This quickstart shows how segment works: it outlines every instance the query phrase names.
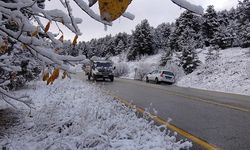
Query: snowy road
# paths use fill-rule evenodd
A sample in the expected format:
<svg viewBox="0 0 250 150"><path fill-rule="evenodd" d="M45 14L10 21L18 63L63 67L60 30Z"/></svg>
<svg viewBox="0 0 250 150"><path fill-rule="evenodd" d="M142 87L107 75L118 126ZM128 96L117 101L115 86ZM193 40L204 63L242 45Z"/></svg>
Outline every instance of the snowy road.
<svg viewBox="0 0 250 150"><path fill-rule="evenodd" d="M250 146L250 131L249 127L250 123L250 97L238 95L207 91L188 88L183 88L174 86L149 84L143 82L121 79L116 79L114 83L108 82L97 82L97 85L124 99L131 101L137 105L146 108L152 107L157 110L159 116L165 119L171 118L173 124L180 128L185 130L192 134L205 140L223 150L233 150L237 149L244 150L249 150ZM151 102L153 106L150 106Z"/></svg>

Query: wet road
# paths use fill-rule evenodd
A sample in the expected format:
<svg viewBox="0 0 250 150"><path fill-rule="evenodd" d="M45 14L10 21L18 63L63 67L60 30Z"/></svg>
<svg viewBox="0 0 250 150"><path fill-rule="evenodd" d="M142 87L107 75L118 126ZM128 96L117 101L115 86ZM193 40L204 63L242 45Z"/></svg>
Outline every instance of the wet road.
<svg viewBox="0 0 250 150"><path fill-rule="evenodd" d="M115 95L132 102L138 106L146 108L152 107L157 111L159 116L167 120L169 118L173 119L171 123L184 130L214 145L218 148L224 150L250 150L250 97L246 96L209 91L187 88L183 88L172 85L163 84L159 85L132 80L120 79L115 79L115 82L96 82L96 85L114 94Z"/></svg>

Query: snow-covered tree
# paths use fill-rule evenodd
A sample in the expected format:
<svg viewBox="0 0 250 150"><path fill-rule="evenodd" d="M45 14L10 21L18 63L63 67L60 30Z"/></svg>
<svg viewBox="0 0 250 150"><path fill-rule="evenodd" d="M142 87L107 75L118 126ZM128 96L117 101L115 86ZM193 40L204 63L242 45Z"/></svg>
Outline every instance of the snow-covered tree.
<svg viewBox="0 0 250 150"><path fill-rule="evenodd" d="M119 54L124 51L125 47L124 42L121 40L120 40L115 48L116 55L117 54Z"/></svg>
<svg viewBox="0 0 250 150"><path fill-rule="evenodd" d="M77 48L79 53L78 54L78 55L82 55L86 56L87 52L86 49L86 43L84 41L80 41L77 45L76 48Z"/></svg>
<svg viewBox="0 0 250 150"><path fill-rule="evenodd" d="M130 38L129 40L130 36L130 35L126 33L119 33L113 37L114 39L114 43L116 48L117 46L118 45L120 41L122 41L125 47L125 49L124 50L128 48L130 45L129 41L130 43Z"/></svg>
<svg viewBox="0 0 250 150"><path fill-rule="evenodd" d="M230 11L225 10L220 12L218 12L218 19L219 25L214 33L214 36L212 40L211 38L211 45L215 47L223 49L231 47L235 45L236 45L236 35L237 31L235 17L235 9L231 9Z"/></svg>
<svg viewBox="0 0 250 150"><path fill-rule="evenodd" d="M192 73L200 64L199 58L198 58L195 46L195 41L192 35L196 33L190 29L191 30L185 30L182 35L183 36L181 44L180 43L181 53L182 53L179 58L180 62L180 64L183 68L186 74Z"/></svg>
<svg viewBox="0 0 250 150"><path fill-rule="evenodd" d="M114 38L110 35L108 36L106 36L105 46L103 50L103 56L109 55L106 57L113 56L117 55L117 53L115 51L115 45Z"/></svg>
<svg viewBox="0 0 250 150"><path fill-rule="evenodd" d="M250 47L250 16L250 0L242 0L244 1L239 1L239 3L237 9L237 17L239 25L238 27L239 29L238 35L240 40L239 40L241 48L242 47Z"/></svg>
<svg viewBox="0 0 250 150"><path fill-rule="evenodd" d="M181 15L176 21L176 26L174 32L171 34L170 39L170 48L173 50L178 52L182 50L182 46L183 42L185 43L189 42L186 39L190 37L194 38L194 43L191 44L193 44L195 48L197 48L201 47L202 44L200 43L202 42L200 30L200 22L201 22L199 17L195 15L188 11L186 11L181 14ZM190 30L191 35L186 34L187 29L188 30Z"/></svg>
<svg viewBox="0 0 250 150"><path fill-rule="evenodd" d="M165 51L164 55L161 57L161 61L160 64L161 66L165 66L167 63L167 62L171 60L173 55L173 51L169 48L168 47Z"/></svg>
<svg viewBox="0 0 250 150"><path fill-rule="evenodd" d="M235 36L235 31L233 29L233 23L234 22L230 23L231 24L226 26L224 25L223 24L218 27L218 31L215 32L214 37L211 41L213 46L216 48L220 48L223 49L227 48L232 47L234 42Z"/></svg>
<svg viewBox="0 0 250 150"><path fill-rule="evenodd" d="M150 55L154 53L153 44L153 38L152 29L149 24L147 20L146 19L141 22L141 23L136 26L135 31L133 31L132 36L132 44L130 50L130 51L127 56L128 60L135 60L137 56L138 57L139 57L143 55Z"/></svg>
<svg viewBox="0 0 250 150"><path fill-rule="evenodd" d="M208 46L212 43L211 42L215 36L215 33L218 31L219 23L217 12L215 10L213 5L209 5L207 9L205 14L201 17L203 17L202 30L202 34L205 41L205 45Z"/></svg>
<svg viewBox="0 0 250 150"><path fill-rule="evenodd" d="M44 77L43 79L47 81L47 84L52 84L55 79L59 77L60 70L71 72L69 64L70 65L85 59L84 56L73 57L60 54L63 48L63 35L60 39L56 39L55 34L51 33L50 26L52 24L61 24L57 27L63 26L67 27L72 32L76 35L71 44L74 48L76 44L78 36L81 34L77 25L82 22L82 20L73 16L72 12L71 3L75 3L80 8L88 15L95 20L106 25L111 25L111 21L122 15L125 9L115 13L109 19L103 15L111 12L102 12L106 10L101 9L101 17L97 14L89 7L87 3L81 0L67 1L69 0L63 0L57 1L63 5L65 12L58 9L50 10L46 10L44 4L45 0L2 0L0 3L0 21L1 19L0 28L0 72L1 76L0 83L0 90L1 100L3 100L10 104L10 99L16 100L30 106L31 102L30 98L26 95L20 96L14 96L8 93L8 85L19 78L19 73L22 73L22 76L31 76L28 71L30 70L36 69L36 65L43 66ZM125 17L129 18L131 17L125 14ZM99 5L104 5L101 1ZM51 70L51 72L47 72L47 70ZM27 81L28 77L24 77ZM37 71L33 71L34 74Z"/></svg>
<svg viewBox="0 0 250 150"><path fill-rule="evenodd" d="M163 23L159 25L158 25L154 31L154 41L156 49L161 49L166 50L169 46L169 40L172 30L172 28L170 24L168 23Z"/></svg>

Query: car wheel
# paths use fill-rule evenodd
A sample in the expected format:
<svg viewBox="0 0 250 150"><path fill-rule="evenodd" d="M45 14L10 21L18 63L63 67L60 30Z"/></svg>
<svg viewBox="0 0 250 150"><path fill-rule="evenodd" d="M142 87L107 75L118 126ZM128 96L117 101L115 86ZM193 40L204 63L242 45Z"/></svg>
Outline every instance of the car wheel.
<svg viewBox="0 0 250 150"><path fill-rule="evenodd" d="M114 76L110 76L110 81L113 82L114 80Z"/></svg>
<svg viewBox="0 0 250 150"><path fill-rule="evenodd" d="M148 84L149 81L148 77L146 77L146 81Z"/></svg>

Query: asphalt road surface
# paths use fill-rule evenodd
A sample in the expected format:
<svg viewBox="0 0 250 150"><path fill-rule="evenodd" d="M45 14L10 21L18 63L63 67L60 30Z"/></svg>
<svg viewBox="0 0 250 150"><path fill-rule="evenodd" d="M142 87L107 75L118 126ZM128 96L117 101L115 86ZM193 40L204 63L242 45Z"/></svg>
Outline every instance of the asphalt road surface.
<svg viewBox="0 0 250 150"><path fill-rule="evenodd" d="M145 108L151 107L158 111L158 116L168 120L169 118L173 119L171 123L184 130L214 145L221 150L250 150L250 97L246 96L216 92L188 88L176 87L178 86L163 84L157 85L153 83L147 83L138 81L122 79L115 79L115 82L104 81L96 82L96 85L114 94L115 95L132 102L138 106ZM82 77L82 74L77 75ZM83 80L87 80L84 77Z"/></svg>

